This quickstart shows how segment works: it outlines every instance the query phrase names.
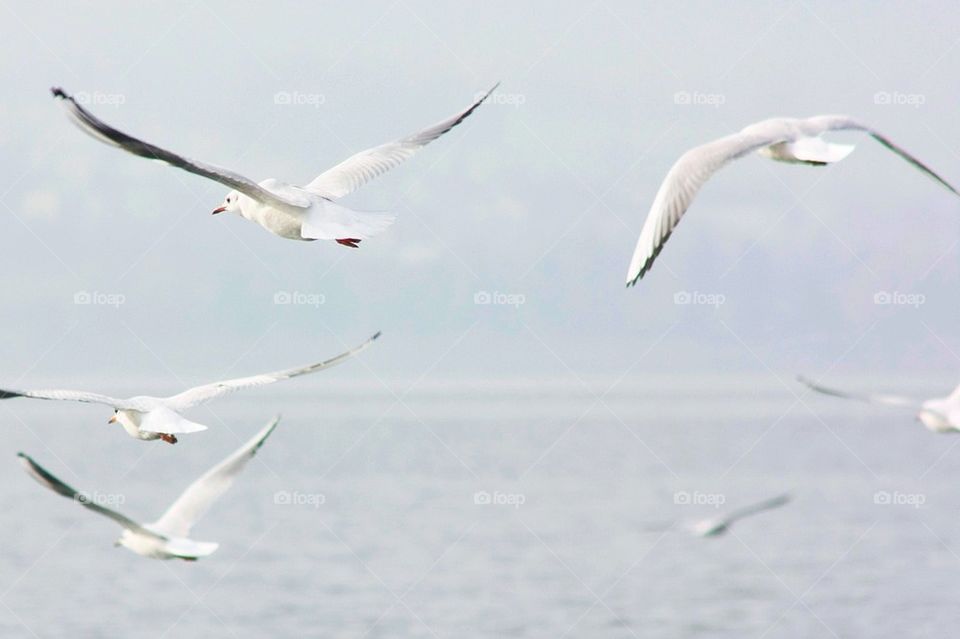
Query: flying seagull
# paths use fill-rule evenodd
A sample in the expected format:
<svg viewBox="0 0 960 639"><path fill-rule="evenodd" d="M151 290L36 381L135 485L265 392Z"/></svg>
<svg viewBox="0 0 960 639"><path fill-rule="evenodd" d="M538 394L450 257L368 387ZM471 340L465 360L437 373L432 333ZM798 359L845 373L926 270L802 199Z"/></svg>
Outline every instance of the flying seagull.
<svg viewBox="0 0 960 639"><path fill-rule="evenodd" d="M896 395L850 393L822 386L802 376L797 376L799 381L814 391L824 394L849 399L853 399L869 403L913 409L917 411L916 417L928 430L939 433L960 432L960 385L947 397L930 399L925 401Z"/></svg>
<svg viewBox="0 0 960 639"><path fill-rule="evenodd" d="M877 131L845 115L823 115L805 119L785 118L773 118L750 125L739 132L691 149L682 155L672 167L659 188L640 234L628 271L626 281L628 287L636 284L650 268L702 185L717 171L730 162L755 151L762 156L776 161L821 166L843 160L855 146L830 143L821 138L822 133L839 130L863 131L956 195L960 195L957 190L920 161Z"/></svg>
<svg viewBox="0 0 960 639"><path fill-rule="evenodd" d="M98 119L61 88L51 88L53 95L65 105L71 118L82 130L101 141L142 157L159 161L218 182L232 189L213 213L232 212L257 223L271 232L284 238L298 240L335 240L342 245L356 249L361 240L379 234L394 222L393 214L356 211L334 202L398 165L466 119L495 89L496 85L465 110L428 128L395 141L359 152L318 176L304 186L298 186L271 178L258 183L230 170L186 158L121 132Z"/></svg>
<svg viewBox="0 0 960 639"><path fill-rule="evenodd" d="M739 520L752 515L783 506L791 500L790 494L783 494L733 511L719 517L702 520L693 524L692 531L699 536L717 536L727 532L731 525Z"/></svg>
<svg viewBox="0 0 960 639"><path fill-rule="evenodd" d="M139 555L159 559L171 559L176 558L192 561L211 554L218 548L218 543L194 541L188 537L192 527L205 513L213 502L229 489L235 478L254 456L280 421L279 415L250 440L191 484L156 522L141 524L116 511L97 503L88 496L64 483L23 452L17 453L28 473L41 484L59 494L74 500L86 508L112 519L124 529L115 544L125 547Z"/></svg>
<svg viewBox="0 0 960 639"><path fill-rule="evenodd" d="M62 400L104 404L114 408L114 415L109 419L109 423L119 423L130 436L142 440L162 440L173 445L178 442L176 435L206 430L206 426L188 420L182 416L182 412L239 389L264 385L298 376L315 372L334 366L361 352L380 336L379 331L361 345L325 361L301 367L292 368L268 373L205 384L168 397L138 396L126 399L119 399L91 392L70 390L22 390L0 389L0 399L26 397L49 400Z"/></svg>

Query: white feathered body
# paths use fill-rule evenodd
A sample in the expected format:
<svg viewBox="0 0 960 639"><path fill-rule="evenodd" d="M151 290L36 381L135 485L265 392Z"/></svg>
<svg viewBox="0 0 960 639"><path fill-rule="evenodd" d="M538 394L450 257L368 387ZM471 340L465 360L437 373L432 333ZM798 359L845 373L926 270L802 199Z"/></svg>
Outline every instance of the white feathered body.
<svg viewBox="0 0 960 639"><path fill-rule="evenodd" d="M116 543L141 556L158 559L195 559L209 555L218 549L218 544L214 542L200 542L183 538L163 538L125 529Z"/></svg>
<svg viewBox="0 0 960 639"><path fill-rule="evenodd" d="M311 241L319 239L332 240L347 238L366 239L375 236L390 226L396 220L392 214L357 211L344 206L321 194L271 178L260 182L259 186L277 194L310 204L304 207L265 203L240 193L239 212L242 217L258 224L278 236L293 240Z"/></svg>

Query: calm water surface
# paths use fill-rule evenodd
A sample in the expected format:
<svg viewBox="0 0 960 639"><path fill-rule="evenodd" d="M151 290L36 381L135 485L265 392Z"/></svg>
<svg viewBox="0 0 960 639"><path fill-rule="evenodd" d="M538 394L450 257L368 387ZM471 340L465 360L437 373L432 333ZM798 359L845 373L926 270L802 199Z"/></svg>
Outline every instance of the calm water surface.
<svg viewBox="0 0 960 639"><path fill-rule="evenodd" d="M847 637L950 636L959 625L960 537L959 438L927 433L908 414L806 395L801 402L776 383L765 389L729 381L721 388L621 387L597 401L598 388L530 383L515 388L468 385L429 388L401 398L376 388L333 392L319 384L235 397L191 415L212 428L175 446L135 442L105 423L108 410L26 401L4 402L6 463L0 464L3 551L0 558L0 637L250 637L277 636L358 637ZM285 419L240 480L194 529L194 537L222 543L216 555L196 563L150 561L111 545L119 531L112 523L44 490L23 474L13 455L23 449L74 486L123 503L120 509L134 518L154 519L186 484L265 423L279 405ZM688 522L728 509L785 491L796 497L788 507L739 523L725 538L699 539L686 532Z"/></svg>

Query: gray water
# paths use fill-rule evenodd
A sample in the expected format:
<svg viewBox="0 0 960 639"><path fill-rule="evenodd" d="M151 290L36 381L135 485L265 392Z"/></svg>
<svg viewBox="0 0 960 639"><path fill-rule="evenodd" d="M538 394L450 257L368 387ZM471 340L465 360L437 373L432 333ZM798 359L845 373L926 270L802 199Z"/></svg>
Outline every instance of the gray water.
<svg viewBox="0 0 960 639"><path fill-rule="evenodd" d="M960 574L960 497L955 485L959 438L928 433L906 413L806 395L800 404L784 387L725 380L721 387L643 384L621 385L598 401L604 385L453 385L422 388L399 399L387 390L290 384L282 393L249 392L191 414L212 428L173 445L136 442L105 423L108 409L13 399L2 404L6 431L1 479L0 637L243 637L288 636L347 637L847 637L948 636L959 624L955 585ZM280 405L285 419L237 483L193 530L194 538L221 542L217 554L195 563L154 561L114 547L116 524L47 491L24 475L13 454L23 449L75 487L123 502L119 509L135 518L155 518L186 484L264 424ZM701 539L686 532L688 522L785 491L796 499L785 507L741 522L724 537Z"/></svg>

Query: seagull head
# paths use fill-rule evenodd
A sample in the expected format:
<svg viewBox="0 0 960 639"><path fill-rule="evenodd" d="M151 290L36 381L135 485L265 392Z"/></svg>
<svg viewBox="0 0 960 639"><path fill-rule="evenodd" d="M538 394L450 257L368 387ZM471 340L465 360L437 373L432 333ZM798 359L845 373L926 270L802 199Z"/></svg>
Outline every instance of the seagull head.
<svg viewBox="0 0 960 639"><path fill-rule="evenodd" d="M114 412L114 413L108 421L109 425L117 422L118 416L118 412L119 412L116 408Z"/></svg>
<svg viewBox="0 0 960 639"><path fill-rule="evenodd" d="M239 205L240 193L235 190L227 194L222 205L212 211L212 214L218 214L224 212L233 212L239 210Z"/></svg>

